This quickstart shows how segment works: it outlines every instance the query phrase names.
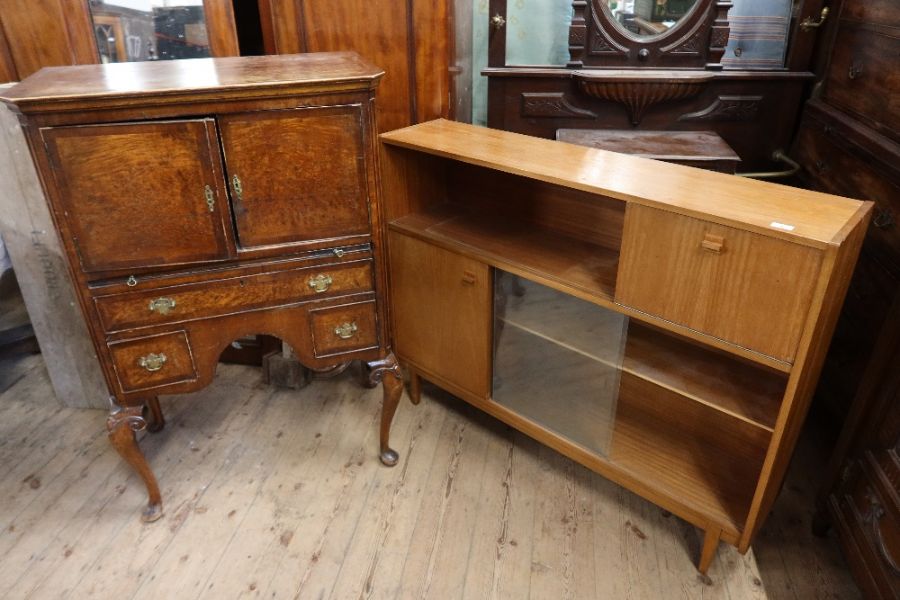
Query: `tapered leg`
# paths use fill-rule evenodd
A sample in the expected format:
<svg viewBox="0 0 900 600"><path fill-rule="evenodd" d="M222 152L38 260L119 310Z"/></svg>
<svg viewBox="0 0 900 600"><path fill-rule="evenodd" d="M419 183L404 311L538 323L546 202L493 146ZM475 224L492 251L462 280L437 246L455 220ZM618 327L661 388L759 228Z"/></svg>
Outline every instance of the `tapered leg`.
<svg viewBox="0 0 900 600"><path fill-rule="evenodd" d="M368 363L369 372L368 379L373 386L381 381L383 388L383 402L380 432L380 458L383 464L390 466L396 465L399 459L398 453L389 447L389 441L391 424L402 394L403 388L401 371L393 353L389 353L384 359Z"/></svg>
<svg viewBox="0 0 900 600"><path fill-rule="evenodd" d="M159 402L158 398L155 396L146 400L143 415L147 423L147 430L153 433L161 431L165 425L165 421Z"/></svg>
<svg viewBox="0 0 900 600"><path fill-rule="evenodd" d="M413 370L408 368L410 380L409 385L409 393L410 399L413 405L418 405L421 400L421 377Z"/></svg>
<svg viewBox="0 0 900 600"><path fill-rule="evenodd" d="M706 574L716 554L721 534L721 529L717 528L712 528L705 531L704 539L698 566L698 571L702 574Z"/></svg>
<svg viewBox="0 0 900 600"><path fill-rule="evenodd" d="M136 441L135 433L145 428L147 424L142 415L143 411L143 406L125 407L120 407L114 404L107 421L108 436L112 445L120 455L142 478L146 487L148 495L148 505L141 517L144 522L152 522L158 520L162 515L161 497L157 481Z"/></svg>

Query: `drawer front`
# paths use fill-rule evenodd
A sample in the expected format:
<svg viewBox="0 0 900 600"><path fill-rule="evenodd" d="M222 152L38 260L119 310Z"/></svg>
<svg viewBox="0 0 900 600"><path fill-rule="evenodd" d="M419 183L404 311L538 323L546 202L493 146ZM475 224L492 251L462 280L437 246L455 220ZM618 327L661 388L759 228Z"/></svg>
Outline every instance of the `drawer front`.
<svg viewBox="0 0 900 600"><path fill-rule="evenodd" d="M373 291L373 279L371 259L359 262L299 268L185 285L158 288L151 291L119 294L94 298L103 328L108 332L216 316L345 294Z"/></svg>
<svg viewBox="0 0 900 600"><path fill-rule="evenodd" d="M872 24L900 28L900 4L895 0L845 0L841 9L841 19L865 22Z"/></svg>
<svg viewBox="0 0 900 600"><path fill-rule="evenodd" d="M834 46L834 50L826 77L824 98L830 104L854 114L878 131L896 140L900 140L900 72L897 67L900 56L900 28L878 28L866 27L842 20Z"/></svg>
<svg viewBox="0 0 900 600"><path fill-rule="evenodd" d="M123 392L132 392L152 389L165 385L194 380L197 374L187 334L182 331L160 335L109 343L109 348L120 387Z"/></svg>
<svg viewBox="0 0 900 600"><path fill-rule="evenodd" d="M872 223L867 232L866 243L883 262L891 263L900 274L900 182L895 181L875 165L864 159L865 151L853 144L837 130L835 126L807 114L802 121L795 146L798 160L804 167L804 182L814 189L833 194L875 201ZM880 157L900 165L900 155Z"/></svg>
<svg viewBox="0 0 900 600"><path fill-rule="evenodd" d="M231 186L238 240L242 247L248 248L281 244L305 244L345 237L368 235L370 230L365 154L365 126L360 104L258 112L223 116L219 120L229 182Z"/></svg>
<svg viewBox="0 0 900 600"><path fill-rule="evenodd" d="M818 250L781 240L651 208L628 204L616 288L616 302L786 362L792 362L805 323L821 262L821 254Z"/></svg>
<svg viewBox="0 0 900 600"><path fill-rule="evenodd" d="M851 565L858 562L865 565L866 574L871 578L870 584L882 597L893 598L900 594L900 522L897 517L897 508L885 503L891 500L878 490L880 486L871 480L868 472L861 468L854 468L851 478L838 493L834 507L840 515L838 522L843 530L841 535L852 539L852 546L844 543L845 551L848 547L857 551L859 555L850 558Z"/></svg>
<svg viewBox="0 0 900 600"><path fill-rule="evenodd" d="M375 300L361 302L320 309L310 310L310 328L312 332L315 357L325 357L377 347L379 339Z"/></svg>
<svg viewBox="0 0 900 600"><path fill-rule="evenodd" d="M213 119L46 128L40 131L52 163L58 198L57 214L62 215L84 271L88 273L126 269L133 270L227 259L231 253L227 236L230 217L221 178L222 173Z"/></svg>

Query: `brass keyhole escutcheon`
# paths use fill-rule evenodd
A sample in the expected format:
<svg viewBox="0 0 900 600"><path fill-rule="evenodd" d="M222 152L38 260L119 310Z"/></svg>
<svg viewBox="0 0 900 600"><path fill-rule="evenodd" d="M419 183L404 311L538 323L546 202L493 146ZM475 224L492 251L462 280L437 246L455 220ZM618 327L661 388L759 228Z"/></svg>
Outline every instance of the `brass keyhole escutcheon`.
<svg viewBox="0 0 900 600"><path fill-rule="evenodd" d="M157 353L151 353L138 359L138 364L148 372L155 372L161 370L167 359L166 355L163 353L155 354Z"/></svg>
<svg viewBox="0 0 900 600"><path fill-rule="evenodd" d="M149 302L149 310L152 312L157 312L161 315L167 315L176 305L176 301L173 299L165 297L159 297L161 298L154 299Z"/></svg>
<svg viewBox="0 0 900 600"><path fill-rule="evenodd" d="M358 329L356 322L345 322L334 329L335 335L342 339L350 339L355 333Z"/></svg>
<svg viewBox="0 0 900 600"><path fill-rule="evenodd" d="M215 197L212 187L206 184L205 189L205 197L209 212L213 212L215 209Z"/></svg>
<svg viewBox="0 0 900 600"><path fill-rule="evenodd" d="M333 278L329 275L319 274L318 276L312 277L308 280L308 285L317 293L322 293L328 290L333 282Z"/></svg>

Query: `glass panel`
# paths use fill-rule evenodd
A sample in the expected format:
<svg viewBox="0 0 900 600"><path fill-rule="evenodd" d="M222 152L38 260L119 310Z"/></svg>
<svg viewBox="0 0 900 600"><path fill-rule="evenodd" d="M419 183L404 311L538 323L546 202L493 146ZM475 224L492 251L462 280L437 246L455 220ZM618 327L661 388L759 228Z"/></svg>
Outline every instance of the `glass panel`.
<svg viewBox="0 0 900 600"><path fill-rule="evenodd" d="M639 37L651 37L666 32L671 28L693 8L698 0L598 0L603 7L609 11L607 16L611 18L619 28Z"/></svg>
<svg viewBox="0 0 900 600"><path fill-rule="evenodd" d="M495 291L493 400L565 438L601 456L608 456L614 422L628 320L625 316L502 271L495 272Z"/></svg>
<svg viewBox="0 0 900 600"><path fill-rule="evenodd" d="M572 15L572 0L507 0L506 63L510 65L565 65L569 59L568 38Z"/></svg>
<svg viewBox="0 0 900 600"><path fill-rule="evenodd" d="M90 0L90 9L101 62L125 62L207 57L211 56L202 0Z"/></svg>

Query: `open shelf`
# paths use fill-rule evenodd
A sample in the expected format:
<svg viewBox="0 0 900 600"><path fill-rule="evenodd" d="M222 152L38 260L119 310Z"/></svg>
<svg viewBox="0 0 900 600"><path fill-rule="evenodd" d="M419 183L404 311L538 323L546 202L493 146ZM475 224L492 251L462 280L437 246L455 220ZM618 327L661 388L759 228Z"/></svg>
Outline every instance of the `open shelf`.
<svg viewBox="0 0 900 600"><path fill-rule="evenodd" d="M390 224L391 228L440 245L449 249L484 260L488 259L495 266L512 272L525 273L563 291L576 291L613 302L618 261L618 252L603 246L581 240L522 221L510 218L485 217L456 204L445 204L395 220Z"/></svg>

